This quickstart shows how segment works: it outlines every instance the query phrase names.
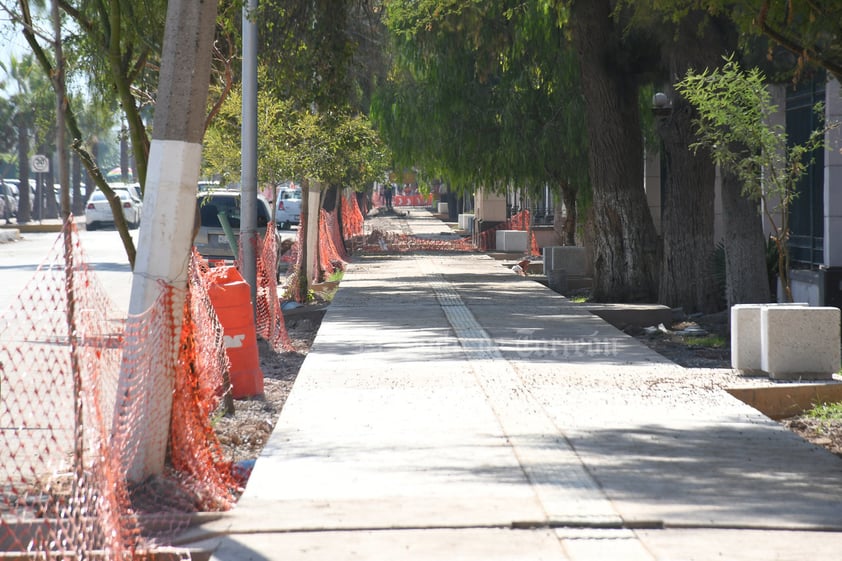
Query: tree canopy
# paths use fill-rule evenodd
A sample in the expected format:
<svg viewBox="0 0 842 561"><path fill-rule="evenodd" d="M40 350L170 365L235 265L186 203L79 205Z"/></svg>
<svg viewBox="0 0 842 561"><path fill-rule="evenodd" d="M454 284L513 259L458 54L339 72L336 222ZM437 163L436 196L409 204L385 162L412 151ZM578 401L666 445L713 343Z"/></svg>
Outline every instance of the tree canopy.
<svg viewBox="0 0 842 561"><path fill-rule="evenodd" d="M383 177L390 160L387 150L365 117L338 110L316 113L297 108L295 100L278 98L269 88L258 91L258 182L276 185L286 179L311 179L360 190L366 185ZM241 96L239 87L235 87L221 107L218 115L206 132L204 147L205 172L209 175L219 174L227 181L238 181L240 172L240 118Z"/></svg>
<svg viewBox="0 0 842 561"><path fill-rule="evenodd" d="M419 165L429 173L444 176L458 186L484 185L494 188L513 181L521 185L558 184L563 181L582 186L587 184L587 169L580 164L584 158L585 138L582 95L578 85L578 65L557 21L565 14L545 3L521 3L505 0L486 2L417 2L397 0L388 3L386 21L395 49L395 65L374 102L372 114L401 165Z"/></svg>

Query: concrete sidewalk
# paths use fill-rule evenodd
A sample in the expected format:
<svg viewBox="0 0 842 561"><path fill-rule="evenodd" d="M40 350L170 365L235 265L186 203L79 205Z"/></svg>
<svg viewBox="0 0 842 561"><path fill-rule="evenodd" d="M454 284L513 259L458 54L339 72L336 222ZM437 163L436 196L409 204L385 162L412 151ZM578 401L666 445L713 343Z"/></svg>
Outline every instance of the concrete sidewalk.
<svg viewBox="0 0 842 561"><path fill-rule="evenodd" d="M838 560L842 546L842 460L806 442L726 393L723 388L751 383L731 371L681 369L587 311L529 279L519 277L484 255L463 254L362 257L350 265L271 437L235 510L183 537L195 547L213 548L216 560L625 560ZM405 219L391 219L391 229L437 237L447 227L424 211L414 211Z"/></svg>

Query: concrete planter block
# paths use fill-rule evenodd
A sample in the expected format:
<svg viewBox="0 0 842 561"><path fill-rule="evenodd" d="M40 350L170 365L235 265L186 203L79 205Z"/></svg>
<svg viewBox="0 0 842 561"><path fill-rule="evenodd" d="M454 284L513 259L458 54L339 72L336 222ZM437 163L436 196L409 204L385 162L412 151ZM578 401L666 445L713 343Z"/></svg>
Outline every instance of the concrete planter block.
<svg viewBox="0 0 842 561"><path fill-rule="evenodd" d="M526 252L528 247L527 236L527 232L516 230L496 230L496 250L504 252Z"/></svg>
<svg viewBox="0 0 842 561"><path fill-rule="evenodd" d="M449 212L448 203L446 202L439 202L437 205L437 213L440 214L448 214Z"/></svg>
<svg viewBox="0 0 842 561"><path fill-rule="evenodd" d="M761 350L761 369L769 373L772 379L830 379L840 368L840 309L835 307L813 307L797 305L788 306L766 306L760 310Z"/></svg>
<svg viewBox="0 0 842 561"><path fill-rule="evenodd" d="M458 228L464 230L470 233L473 231L474 219L474 214L458 214Z"/></svg>
<svg viewBox="0 0 842 561"><path fill-rule="evenodd" d="M807 306L807 302L797 303L763 304L740 304L732 306L730 314L731 336L731 364L732 368L750 372L762 372L761 353L762 332L761 327L761 310L766 307L773 306Z"/></svg>
<svg viewBox="0 0 842 561"><path fill-rule="evenodd" d="M569 275L576 276L587 276L588 272L586 251L584 247L572 246L549 246L543 248L544 271L551 271L557 269L563 269L567 270Z"/></svg>
<svg viewBox="0 0 842 561"><path fill-rule="evenodd" d="M564 295L568 293L568 282L567 271L563 269L554 269L546 273L549 288L557 293Z"/></svg>
<svg viewBox="0 0 842 561"><path fill-rule="evenodd" d="M732 306L730 314L731 328L731 368L747 371L761 371L761 329L760 322L761 310L767 304L740 304Z"/></svg>

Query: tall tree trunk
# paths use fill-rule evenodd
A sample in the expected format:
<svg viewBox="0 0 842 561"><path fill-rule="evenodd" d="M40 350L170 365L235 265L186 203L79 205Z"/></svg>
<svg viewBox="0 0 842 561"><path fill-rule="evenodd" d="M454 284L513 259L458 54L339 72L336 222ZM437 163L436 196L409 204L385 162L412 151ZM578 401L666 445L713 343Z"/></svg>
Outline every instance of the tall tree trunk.
<svg viewBox="0 0 842 561"><path fill-rule="evenodd" d="M559 241L562 245L571 246L575 246L575 237L577 226L578 215L577 200L577 188L566 181L563 180L559 182L559 199L556 203L553 210L553 229Z"/></svg>
<svg viewBox="0 0 842 561"><path fill-rule="evenodd" d="M83 165L84 170L85 192L85 201L88 200L96 188L95 181L88 169ZM99 167L99 140L95 136L90 143L90 150L89 155L94 166ZM77 152L74 149L74 153L79 156Z"/></svg>
<svg viewBox="0 0 842 561"><path fill-rule="evenodd" d="M553 229L556 238L560 244L565 245L565 231L564 206L561 195L556 203L553 210Z"/></svg>
<svg viewBox="0 0 842 561"><path fill-rule="evenodd" d="M22 118L21 118L17 128L18 132L18 148L19 170L19 202L17 220L19 224L27 224L32 218L32 202L30 197L29 178L29 163L28 159L29 145L28 127Z"/></svg>
<svg viewBox="0 0 842 561"><path fill-rule="evenodd" d="M683 77L689 68L712 68L722 65L722 55L736 48L737 34L732 23L719 18L712 18L703 11L692 11L678 23L676 30L666 25L662 51L666 65L669 85L665 91L672 104L672 110L655 118L657 129L663 142L662 153L665 166L662 230L663 248L659 289L659 303L674 307L682 307L686 313L698 312L709 313L717 310L720 300L712 274L711 262L714 251L714 225L715 167L707 150L692 151L687 148L697 140L693 132L693 120L698 115L693 107L673 89L672 84ZM704 34L698 31L704 24Z"/></svg>
<svg viewBox="0 0 842 561"><path fill-rule="evenodd" d="M58 158L50 158L50 167L48 172L45 177L45 185L43 191L45 206L45 218L50 219L55 219L59 217L58 206L55 195L55 187L58 176L57 172ZM50 148L44 146L44 153L50 153Z"/></svg>
<svg viewBox="0 0 842 561"><path fill-rule="evenodd" d="M667 117L658 119L658 130L663 141L664 177L664 193L662 221L663 253L658 302L671 307L682 307L686 313L716 311L717 305L716 285L710 277L710 259L714 250L713 232L715 187L715 168L707 151L693 152L687 148L695 140L692 131L693 109L685 100L670 92L673 102L673 112Z"/></svg>
<svg viewBox="0 0 842 561"><path fill-rule="evenodd" d="M129 156L128 133L125 123L121 124L120 139L120 157L119 161L120 165L120 169L121 181L125 183L129 182ZM135 173L133 169L131 173Z"/></svg>
<svg viewBox="0 0 842 561"><path fill-rule="evenodd" d="M305 178L301 184L301 194L300 215L298 245L298 261L300 265L296 273L298 276L297 283L292 284L298 288L297 301L302 303L306 301L310 283L310 269L308 265L310 258L308 254L308 231L310 220L310 203L309 198L310 184L309 180Z"/></svg>
<svg viewBox="0 0 842 561"><path fill-rule="evenodd" d="M563 231L564 235L563 240L563 245L572 246L576 245L576 232L578 224L577 188L569 183L563 182L561 188L561 198L566 211L564 221Z"/></svg>
<svg viewBox="0 0 842 561"><path fill-rule="evenodd" d="M168 3L155 116L155 126L147 163L144 158L141 179L145 180L144 213L139 234L138 250L133 273L129 314L140 314L148 310L159 297L163 286L171 288L173 335L168 347L159 350L173 366L177 363L180 335L180 323L188 280L187 271L191 253L194 221L183 218L194 216L211 66L211 54L217 11L217 1L194 2L186 0L172 0ZM127 478L133 482L143 481L149 476L162 474L165 467L173 388L172 372L159 368L141 389L149 400L156 403L156 415L142 419L130 435L136 451L130 465L125 466ZM133 383L131 373L123 370L116 396L124 396ZM123 403L115 407L115 426L123 422L118 412ZM183 68L191 69L186 75Z"/></svg>
<svg viewBox="0 0 842 561"><path fill-rule="evenodd" d="M757 203L750 200L742 195L742 182L730 172L723 172L721 181L726 269L726 300L729 307L740 303L762 303L769 302L771 298L765 255L765 241L762 229L762 222Z"/></svg>
<svg viewBox="0 0 842 561"><path fill-rule="evenodd" d="M83 194L81 188L82 170L82 166L78 153L72 152L72 166L71 170L72 200L71 206L74 216L82 216L84 212L86 198Z"/></svg>
<svg viewBox="0 0 842 561"><path fill-rule="evenodd" d="M586 102L586 120L588 127L590 176L593 187L594 233L594 283L593 298L598 301L654 301L657 297L658 268L659 264L658 239L643 188L643 149L638 102L638 86L626 63L628 53L621 42L622 31L612 20L609 0L577 0L572 5L573 38L580 60L583 92Z"/></svg>

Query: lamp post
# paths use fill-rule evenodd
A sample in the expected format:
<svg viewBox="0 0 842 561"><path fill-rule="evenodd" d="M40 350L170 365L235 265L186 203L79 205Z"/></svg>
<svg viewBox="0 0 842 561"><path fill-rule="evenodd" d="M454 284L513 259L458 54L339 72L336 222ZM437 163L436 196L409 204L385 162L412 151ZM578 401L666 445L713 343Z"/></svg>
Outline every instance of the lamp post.
<svg viewBox="0 0 842 561"><path fill-rule="evenodd" d="M248 0L243 8L242 20L243 30L242 88L241 163L241 180L240 269L244 279L250 287L253 306L257 303L256 293L257 278L256 265L257 229L257 25L253 18L257 8L257 0Z"/></svg>

